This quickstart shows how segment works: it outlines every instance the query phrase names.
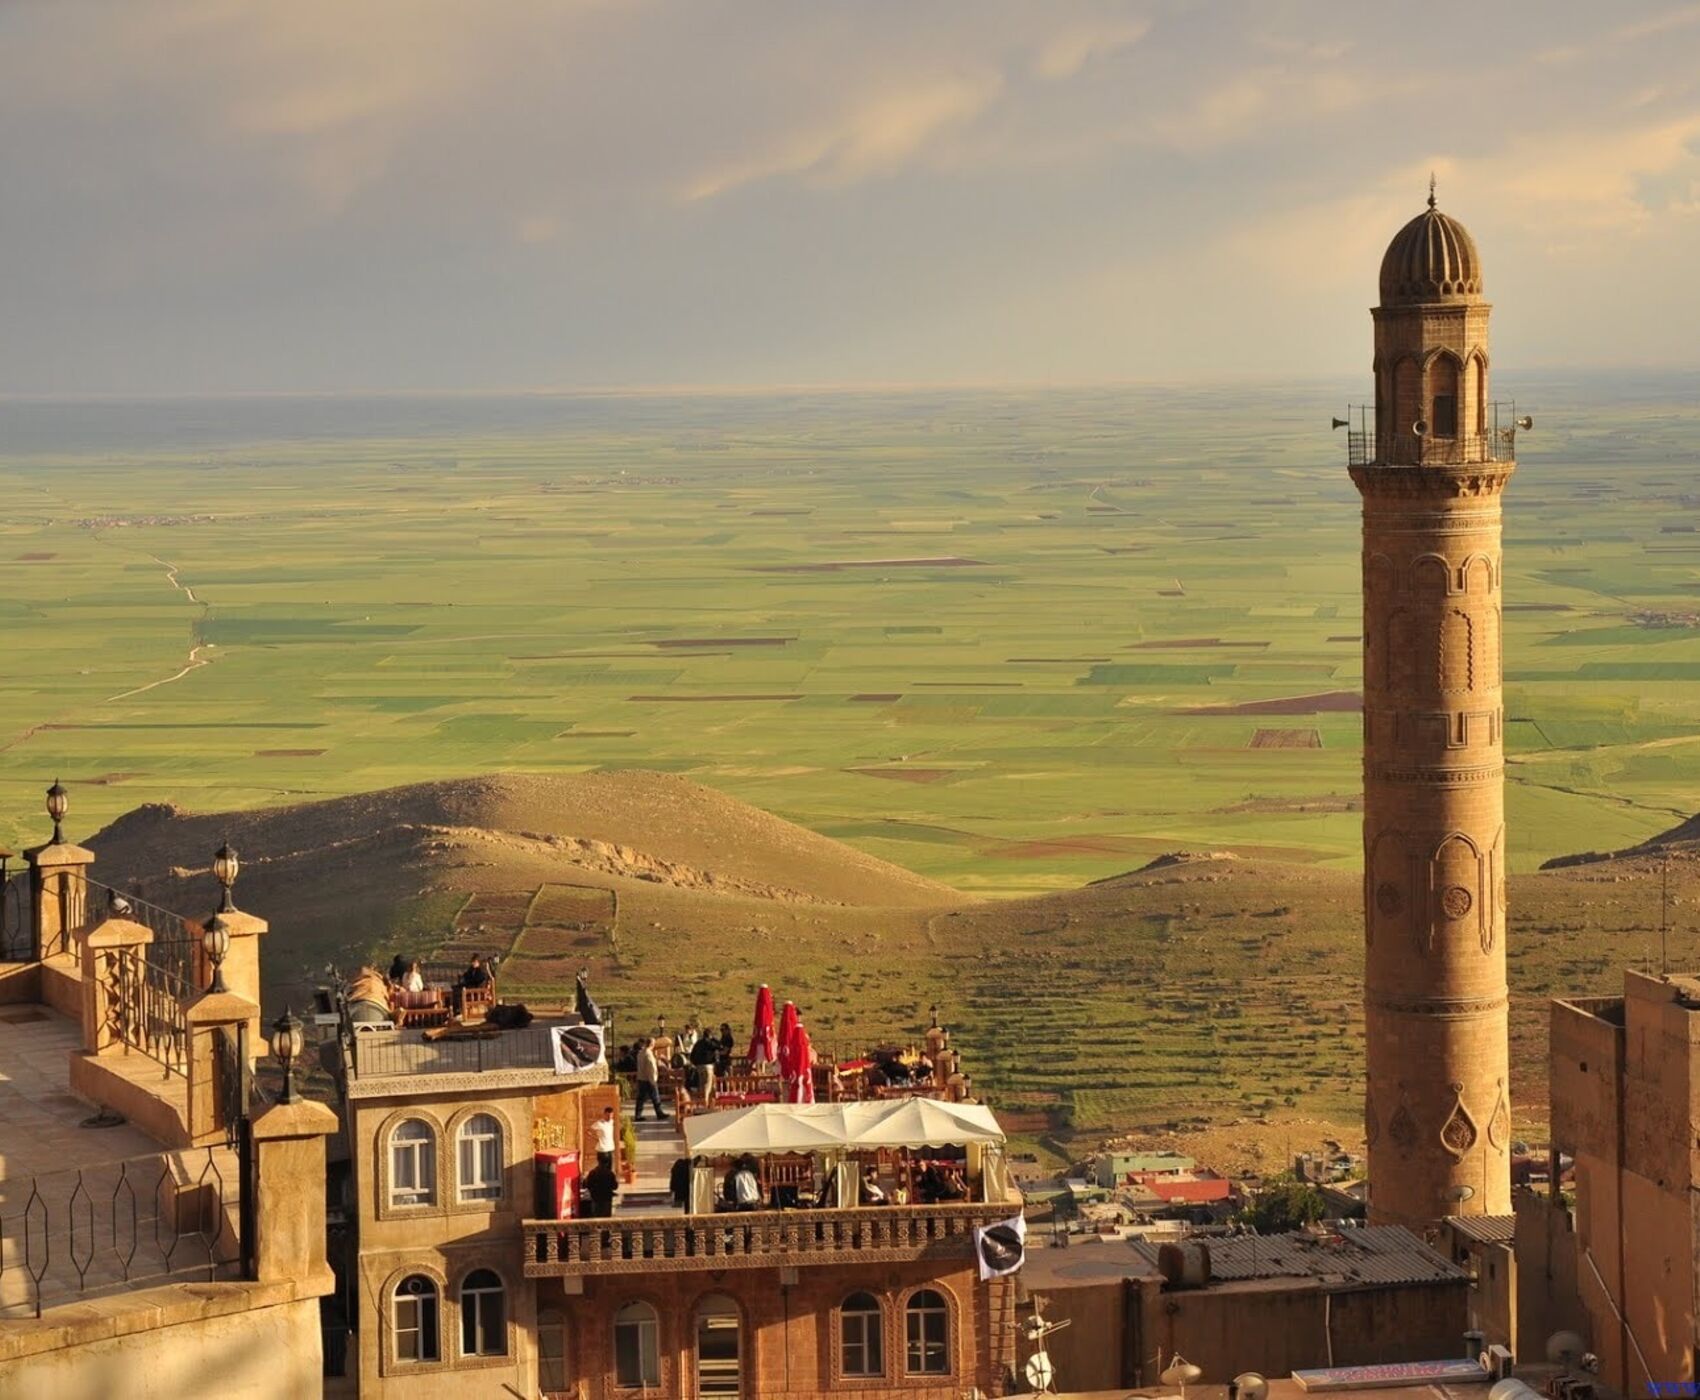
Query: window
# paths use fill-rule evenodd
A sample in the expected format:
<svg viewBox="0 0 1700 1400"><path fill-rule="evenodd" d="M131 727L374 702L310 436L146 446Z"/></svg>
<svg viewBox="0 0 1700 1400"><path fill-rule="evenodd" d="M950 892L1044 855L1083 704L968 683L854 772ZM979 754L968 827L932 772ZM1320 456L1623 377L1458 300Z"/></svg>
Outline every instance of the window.
<svg viewBox="0 0 1700 1400"><path fill-rule="evenodd" d="M567 1392L569 1386L569 1374L567 1360L565 1317L559 1309L544 1309L539 1311L537 1325L539 1364L539 1387L546 1396Z"/></svg>
<svg viewBox="0 0 1700 1400"><path fill-rule="evenodd" d="M435 1202L436 1148L435 1134L428 1124L416 1119L408 1119L396 1126L390 1137L390 1170L389 1197L391 1206L409 1206L430 1205Z"/></svg>
<svg viewBox="0 0 1700 1400"><path fill-rule="evenodd" d="M393 1296L393 1331L394 1353L397 1362L437 1362L440 1358L439 1331L439 1296L436 1282L422 1275L410 1275L396 1285Z"/></svg>
<svg viewBox="0 0 1700 1400"><path fill-rule="evenodd" d="M499 1200L502 1194L502 1134L500 1124L494 1116L480 1113L468 1118L459 1128L457 1136L458 1158L458 1197L461 1202Z"/></svg>
<svg viewBox="0 0 1700 1400"><path fill-rule="evenodd" d="M884 1375L883 1348L883 1314L878 1300L869 1293L859 1292L846 1299L840 1310L841 1365L844 1377L876 1378Z"/></svg>
<svg viewBox="0 0 1700 1400"><path fill-rule="evenodd" d="M490 1269L476 1269L467 1274L460 1287L461 1352L464 1357L507 1355L504 1286L499 1276Z"/></svg>
<svg viewBox="0 0 1700 1400"><path fill-rule="evenodd" d="M1436 394L1433 401L1433 417L1432 430L1435 436L1445 438L1457 437L1457 400L1454 394Z"/></svg>
<svg viewBox="0 0 1700 1400"><path fill-rule="evenodd" d="M949 1343L949 1311L945 1298L933 1289L921 1289L911 1296L906 1311L907 1356L906 1367L908 1375L944 1375L950 1372Z"/></svg>
<svg viewBox="0 0 1700 1400"><path fill-rule="evenodd" d="M736 1304L723 1295L711 1295L700 1303L697 1310L697 1393L698 1397L737 1396L741 1395L740 1317Z"/></svg>
<svg viewBox="0 0 1700 1400"><path fill-rule="evenodd" d="M657 1315L648 1303L633 1302L619 1309L614 1318L614 1344L616 1385L627 1388L653 1388L659 1386L659 1347Z"/></svg>

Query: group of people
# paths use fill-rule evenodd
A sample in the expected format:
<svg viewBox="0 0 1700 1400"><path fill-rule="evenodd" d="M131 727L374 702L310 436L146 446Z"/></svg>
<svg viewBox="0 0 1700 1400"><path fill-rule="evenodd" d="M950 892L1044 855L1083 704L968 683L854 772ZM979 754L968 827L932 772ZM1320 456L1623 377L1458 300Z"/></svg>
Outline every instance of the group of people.
<svg viewBox="0 0 1700 1400"><path fill-rule="evenodd" d="M465 991L489 988L493 980L491 970L480 954L473 953L467 967L456 979L450 988L453 1007L457 1013L461 1010ZM387 981L391 986L410 993L422 993L428 988L419 959L410 960L398 952L393 958L387 973Z"/></svg>

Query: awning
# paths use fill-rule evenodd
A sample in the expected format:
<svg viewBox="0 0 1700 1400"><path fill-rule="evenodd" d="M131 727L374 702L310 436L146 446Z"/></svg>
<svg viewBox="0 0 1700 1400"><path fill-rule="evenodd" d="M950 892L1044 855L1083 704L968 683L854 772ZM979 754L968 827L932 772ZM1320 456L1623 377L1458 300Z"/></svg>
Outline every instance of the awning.
<svg viewBox="0 0 1700 1400"><path fill-rule="evenodd" d="M688 1155L729 1155L759 1153L958 1146L1004 1142L1005 1136L990 1109L981 1104L957 1104L918 1098L825 1104L765 1104L724 1111L695 1114L684 1121Z"/></svg>

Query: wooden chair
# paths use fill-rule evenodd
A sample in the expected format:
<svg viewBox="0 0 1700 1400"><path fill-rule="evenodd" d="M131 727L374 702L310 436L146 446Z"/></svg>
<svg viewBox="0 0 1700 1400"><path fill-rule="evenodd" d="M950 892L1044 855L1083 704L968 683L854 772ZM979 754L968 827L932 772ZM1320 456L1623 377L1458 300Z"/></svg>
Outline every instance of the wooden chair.
<svg viewBox="0 0 1700 1400"><path fill-rule="evenodd" d="M398 1029L419 1026L431 1027L445 1025L450 1018L451 1010L442 987L427 987L421 991L411 992L396 985L390 992L392 1017Z"/></svg>

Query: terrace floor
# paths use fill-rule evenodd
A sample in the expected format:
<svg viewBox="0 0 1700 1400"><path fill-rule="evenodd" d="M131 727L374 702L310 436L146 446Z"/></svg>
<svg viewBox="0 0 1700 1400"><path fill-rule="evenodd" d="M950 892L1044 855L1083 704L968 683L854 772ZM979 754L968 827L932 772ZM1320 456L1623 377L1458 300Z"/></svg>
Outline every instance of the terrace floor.
<svg viewBox="0 0 1700 1400"><path fill-rule="evenodd" d="M81 1049L81 1030L78 1024L49 1007L25 1003L0 1006L0 1181L76 1169L159 1152L161 1145L128 1123L102 1129L81 1126L97 1109L69 1091L69 1055Z"/></svg>

